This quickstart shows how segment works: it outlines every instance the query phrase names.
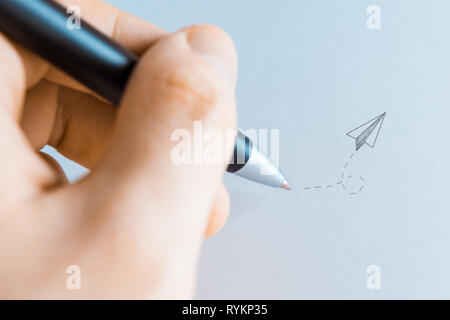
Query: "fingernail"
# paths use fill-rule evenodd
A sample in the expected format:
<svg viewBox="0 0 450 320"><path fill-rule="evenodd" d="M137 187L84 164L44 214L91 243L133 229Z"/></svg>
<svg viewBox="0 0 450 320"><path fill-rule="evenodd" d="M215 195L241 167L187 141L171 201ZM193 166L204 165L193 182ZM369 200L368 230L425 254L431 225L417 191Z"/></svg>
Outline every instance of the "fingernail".
<svg viewBox="0 0 450 320"><path fill-rule="evenodd" d="M195 26L190 28L187 37L188 42L192 50L201 57L207 63L228 83L232 90L235 89L237 78L237 57L234 45L229 36L223 31L216 27L205 25L207 26Z"/></svg>

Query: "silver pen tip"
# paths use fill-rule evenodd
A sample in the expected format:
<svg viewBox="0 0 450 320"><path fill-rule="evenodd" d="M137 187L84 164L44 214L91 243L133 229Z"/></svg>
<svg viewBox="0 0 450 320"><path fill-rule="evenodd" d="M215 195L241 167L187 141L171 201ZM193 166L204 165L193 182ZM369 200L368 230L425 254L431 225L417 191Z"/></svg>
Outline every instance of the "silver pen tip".
<svg viewBox="0 0 450 320"><path fill-rule="evenodd" d="M280 188L287 190L292 190L292 188L290 184L289 184L287 180L284 180L283 184Z"/></svg>

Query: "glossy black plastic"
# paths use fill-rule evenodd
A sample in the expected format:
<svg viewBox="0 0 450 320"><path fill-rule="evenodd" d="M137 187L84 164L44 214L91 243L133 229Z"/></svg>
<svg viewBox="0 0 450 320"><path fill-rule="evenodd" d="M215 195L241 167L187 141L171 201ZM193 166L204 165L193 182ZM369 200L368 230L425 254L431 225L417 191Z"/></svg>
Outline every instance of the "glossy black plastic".
<svg viewBox="0 0 450 320"><path fill-rule="evenodd" d="M80 25L80 29L76 29L65 8L50 0L0 0L0 31L12 39L45 59L108 100L117 105L120 103L120 99L130 75L138 60L137 56L130 51L116 43L82 20Z"/></svg>

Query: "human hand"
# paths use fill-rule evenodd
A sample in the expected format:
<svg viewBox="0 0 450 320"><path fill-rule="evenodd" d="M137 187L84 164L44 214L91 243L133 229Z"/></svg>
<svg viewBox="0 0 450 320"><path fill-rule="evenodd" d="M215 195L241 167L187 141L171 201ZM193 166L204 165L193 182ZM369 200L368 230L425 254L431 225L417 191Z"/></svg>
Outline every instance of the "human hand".
<svg viewBox="0 0 450 320"><path fill-rule="evenodd" d="M222 130L235 127L235 108L234 91L237 75L237 57L231 39L222 31L212 26L193 26L169 35L156 26L122 12L111 6L94 0L59 0L64 5L74 4L81 7L84 19L142 57L130 81L119 109L103 101L77 82L10 41L0 34L0 147L3 152L0 158L0 181L2 193L0 197L0 298L192 298L198 259L204 235L214 234L225 223L229 208L228 194L221 180L225 165L190 165L176 166L171 160L171 133L178 128L193 130L194 121L202 121L203 126ZM67 184L63 172L54 160L38 152L46 144L53 146L62 154L91 169L91 174L76 184ZM81 290L68 291L66 268L75 264L81 268ZM230 157L233 148L231 144L226 147Z"/></svg>

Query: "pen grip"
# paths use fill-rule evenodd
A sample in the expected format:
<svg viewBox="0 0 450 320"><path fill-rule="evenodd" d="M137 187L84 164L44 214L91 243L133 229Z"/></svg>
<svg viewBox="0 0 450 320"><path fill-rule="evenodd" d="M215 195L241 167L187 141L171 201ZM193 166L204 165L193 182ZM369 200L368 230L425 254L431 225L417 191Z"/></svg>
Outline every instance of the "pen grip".
<svg viewBox="0 0 450 320"><path fill-rule="evenodd" d="M18 43L35 53L62 70L83 84L90 89L116 105L119 104L127 82L138 60L137 56L127 49L116 43L84 21L80 19L80 29L73 28L66 9L53 1L49 0L0 0L0 31Z"/></svg>
<svg viewBox="0 0 450 320"><path fill-rule="evenodd" d="M115 105L119 105L122 96L132 72L139 58L133 53L97 30L80 18L80 29L70 27L69 15L64 7L51 0L0 0L0 31L13 40L41 57L63 71ZM239 131L233 157L227 171L235 173L244 167L248 160L252 149L251 141Z"/></svg>

